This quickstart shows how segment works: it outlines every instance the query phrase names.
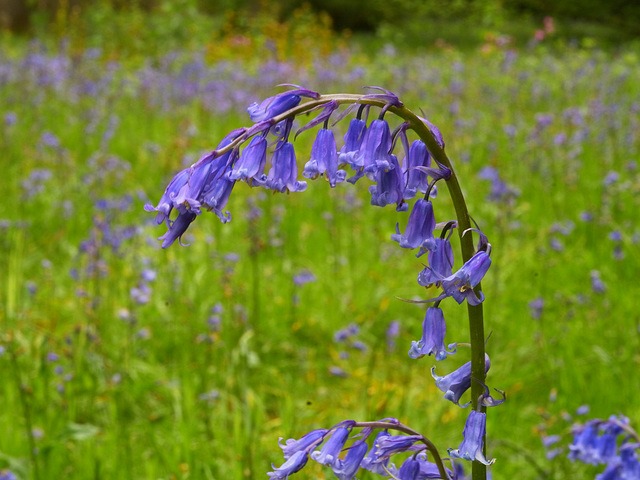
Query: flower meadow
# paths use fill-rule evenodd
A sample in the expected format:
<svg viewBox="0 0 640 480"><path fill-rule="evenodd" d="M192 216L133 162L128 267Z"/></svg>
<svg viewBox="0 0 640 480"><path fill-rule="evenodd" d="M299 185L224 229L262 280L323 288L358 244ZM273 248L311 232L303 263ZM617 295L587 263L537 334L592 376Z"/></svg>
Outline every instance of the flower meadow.
<svg viewBox="0 0 640 480"><path fill-rule="evenodd" d="M352 478L359 465L358 478L438 478L416 446L423 434L445 456L462 459L445 465L459 479L472 472L464 452L476 449L486 427L486 461L493 478L637 478L637 456L640 320L636 310L640 203L638 54L622 49L616 53L534 44L518 49L501 43L466 54L446 48L408 55L389 45L371 57L345 47L305 65L269 59L211 61L204 51L174 51L140 61L118 60L98 49L47 48L36 43L0 50L0 130L6 206L0 215L2 328L0 340L1 401L0 478L269 478L333 478ZM398 99L429 123L451 160L472 217L474 230L464 234L482 258L469 274L474 288L486 271L479 297L452 278L463 266L454 208L448 200L446 168L434 160L411 170L413 136L403 142L402 120L392 120ZM466 305L484 300L484 343L491 360L484 405L507 400L483 416L467 389L485 391L464 369L471 356ZM395 145L371 164L342 141L354 119L365 119L369 130ZM316 94L355 93L361 103L334 125L344 108L304 111L290 124L261 123L317 99ZM245 134L251 129L235 163L215 164L214 148L233 156L233 142ZM265 150L290 164L294 148L298 167L272 171ZM348 437L367 429L379 429L357 438L351 449L337 457ZM385 472L370 452L395 455ZM217 182L192 173L204 165ZM430 345L430 338L443 334L441 319L446 319L446 338ZM342 153L335 162L322 161L332 149ZM403 435L379 423L404 426ZM397 189L404 177L414 192ZM433 225L416 221L434 214ZM231 196L222 181L235 182Z"/></svg>

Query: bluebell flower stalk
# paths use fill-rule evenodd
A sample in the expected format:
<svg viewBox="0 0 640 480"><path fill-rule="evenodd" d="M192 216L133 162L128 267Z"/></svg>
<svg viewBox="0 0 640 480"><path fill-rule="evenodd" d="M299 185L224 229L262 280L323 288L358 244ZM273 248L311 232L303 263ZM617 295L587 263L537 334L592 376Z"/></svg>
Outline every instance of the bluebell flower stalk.
<svg viewBox="0 0 640 480"><path fill-rule="evenodd" d="M221 219L231 219L227 211L223 216L221 211L235 182L242 179L251 186L268 188L278 192L304 191L307 182L298 182L294 149L288 139L294 120L297 116L318 111L322 112L297 133L323 123L327 131L329 118L340 105L348 105L347 111L358 106L358 118L352 122L345 138L348 142L338 156L337 166L333 152L335 148L327 132L319 133L317 151L305 167L305 177L310 178L325 174L332 186L343 179L339 164L349 164L357 173L349 180L352 184L364 176L375 183L369 187L372 204L378 206L395 204L398 211L408 210L407 199L424 190L425 198L417 202L405 234L396 233L393 238L406 248L420 247L419 255L430 251L430 269L422 274L418 283L442 288L442 294L425 302L440 301L450 297L460 304L466 300L469 320L471 355L469 379L473 410L484 415L486 406L498 404L485 396L486 376L481 281L491 264L490 247L483 234L478 249L473 245L471 220L457 177L445 152L442 134L429 121L414 114L392 93L378 88L379 92L363 95L343 94L323 95L301 88L274 96L249 108L253 126L237 130L209 156L209 160L179 173L168 186L158 205L145 208L158 212L157 221L168 225L169 231L162 238L164 248L180 238L203 209L215 211ZM433 239L431 218L419 219L421 213L428 217L428 197L436 181L445 180L456 214L455 224L459 235L463 265L457 272L451 273L453 261L448 239ZM310 451L305 450L305 456L295 452L272 475L288 475L303 466ZM278 137L269 175L264 174L268 149L266 138L271 134ZM393 152L396 138L400 138L408 151L404 169ZM428 353L435 351L442 356L439 337L426 335L424 343ZM486 471L483 462L473 461L472 480L486 479ZM380 107L380 116L367 127L359 114ZM404 122L392 134L384 114L396 115ZM410 148L404 134L411 129L421 139ZM337 460L336 450L319 454L332 466ZM170 215L173 209L178 211L178 217L172 221ZM445 470L439 469L443 479L447 477Z"/></svg>

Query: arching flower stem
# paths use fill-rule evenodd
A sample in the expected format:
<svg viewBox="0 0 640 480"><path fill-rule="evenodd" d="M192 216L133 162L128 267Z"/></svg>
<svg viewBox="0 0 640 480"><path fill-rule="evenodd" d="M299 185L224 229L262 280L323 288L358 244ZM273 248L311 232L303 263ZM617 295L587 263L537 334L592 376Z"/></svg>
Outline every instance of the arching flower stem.
<svg viewBox="0 0 640 480"><path fill-rule="evenodd" d="M388 95L380 94L361 95L355 94L331 94L322 95L300 104L266 121L258 123L244 132L228 145L214 153L218 156L238 147L252 136L269 128L280 122L317 109L330 102L334 102L338 105L348 104L368 105L378 107L403 119L425 144L434 160L451 171L450 177L445 181L456 213L463 262L467 262L476 253L471 235L463 235L472 225L465 199L451 162L437 138L425 121L400 103L390 102ZM471 389L472 409L485 412L486 408L482 406L478 409L478 400L484 392L483 385L486 377L485 368L484 324L482 303L473 306L467 301L470 333L471 355L471 374L478 382L472 382ZM472 465L472 480L486 480L486 466L475 460ZM436 451L434 455L444 479L444 468ZM395 428L405 432L415 432L407 427L405 431L389 424L387 428ZM479 283L474 289L477 296L482 289ZM427 444L428 450L436 448Z"/></svg>

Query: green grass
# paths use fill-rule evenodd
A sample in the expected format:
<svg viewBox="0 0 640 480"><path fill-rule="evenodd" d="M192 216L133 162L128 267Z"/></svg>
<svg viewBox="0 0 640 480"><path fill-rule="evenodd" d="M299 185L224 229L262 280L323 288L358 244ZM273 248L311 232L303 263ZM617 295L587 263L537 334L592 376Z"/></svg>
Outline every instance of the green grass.
<svg viewBox="0 0 640 480"><path fill-rule="evenodd" d="M371 207L365 186L341 185L332 192L323 180L314 182L304 194L276 195L238 184L229 206L234 221L226 225L206 213L189 228L188 246L160 250L155 239L164 232L142 208L148 197L155 205L172 174L215 146L228 131L248 123L243 111L215 113L204 95L189 100L163 99L168 87L149 90L136 66L110 67L107 54L94 60L61 52L65 64L58 88L39 85L43 77L15 63L28 55L23 45L4 55L0 63L22 69L0 89L0 115L15 112L16 124L0 126L4 203L0 240L0 299L2 320L0 468L9 467L22 479L66 478L71 479L264 478L272 463L282 462L277 437L291 438L345 419L371 420L392 415L428 435L442 450L459 445L466 412L443 401L430 376L431 358L413 361L406 354L411 341L420 338L424 308L396 300L426 295L415 281L421 262L389 240L397 222L403 225L408 215ZM492 361L489 385L507 391L507 404L488 412L489 455L497 458L493 478L542 478L530 459L551 479L590 475L593 468L561 459L546 461L538 432L543 423L551 433L569 432L560 415L588 403L595 418L622 412L638 425L639 316L635 307L640 176L626 165L638 159L638 55L630 50L612 54L566 48L552 53L543 46L521 52L511 61L504 51L478 52L439 51L421 55L381 54L372 57L350 56L335 68L326 63L309 70L289 65L289 78L276 73L269 85L245 79L241 61L233 69L240 80L230 81L215 99L230 98L243 84L257 100L270 94L272 84L289 81L321 90L359 92L362 85L380 85L399 93L407 106L424 114L440 127L476 220L493 245L493 265L484 283L488 346ZM521 193L513 202L487 202L490 184L476 175L487 164L498 168L502 179ZM344 360L332 335L352 322L359 326L366 353L351 349ZM449 341L465 342L467 330L464 308L444 303ZM137 304L130 295L145 267L157 272L148 304ZM34 169L51 170L41 192L29 196L21 184ZM134 227L136 232L114 251L105 224L112 229ZM438 222L453 217L444 184L435 205ZM387 351L385 332L390 321L398 319L402 326L395 350ZM114 75L99 94L80 94L76 88L86 80L104 81ZM312 270L318 281L295 289L291 278L302 269ZM436 366L441 375L469 359L465 350ZM220 331L211 331L206 321L216 303L223 307ZM97 199L119 200L131 195L128 208L97 209ZM614 260L610 231L620 230L625 259ZM603 295L591 291L590 272L597 269L608 288ZM546 302L541 319L532 320L527 304L540 296ZM532 135L538 114L554 114L553 123L536 136ZM331 478L328 471L309 464L299 478ZM313 134L300 135L298 161L306 161ZM571 234L552 233L554 222L575 222ZM45 131L57 135L61 148L47 147L40 139ZM119 122L109 143L101 139L113 116ZM602 180L613 169L621 178L606 189ZM332 377L329 367L340 366L350 377ZM246 219L252 204L263 210L256 220ZM561 253L550 248L551 237L565 244ZM172 73L191 58L183 51ZM96 248L79 249L82 242L92 237ZM585 209L595 217L590 223L579 220ZM362 76L348 78L355 67L362 67ZM512 139L504 132L506 125L516 128ZM553 142L563 132L567 139L562 145ZM49 351L59 355L57 362L46 359ZM200 398L215 389L217 399ZM583 123L571 120L574 108Z"/></svg>

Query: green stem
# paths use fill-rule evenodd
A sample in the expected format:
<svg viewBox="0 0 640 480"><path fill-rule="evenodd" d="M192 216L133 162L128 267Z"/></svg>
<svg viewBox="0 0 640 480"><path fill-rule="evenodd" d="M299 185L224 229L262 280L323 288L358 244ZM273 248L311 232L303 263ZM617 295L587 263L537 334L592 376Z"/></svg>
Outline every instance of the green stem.
<svg viewBox="0 0 640 480"><path fill-rule="evenodd" d="M426 145L429 151L435 160L451 170L451 176L446 182L456 212L463 262L467 262L475 253L472 235L464 235L465 231L472 227L470 218L464 196L452 165L444 150L435 139L432 133L422 120L403 106L399 109L393 108L389 110L408 122L416 133ZM485 374L485 341L483 311L482 303L475 306L467 304L469 323L471 351L471 373L473 378L480 381L471 382L471 392L472 408L476 410L479 397L484 393ZM472 465L472 480L486 480L486 466L475 460ZM479 283L475 290L477 295L482 289ZM486 407L481 407L482 412L486 412ZM486 438L483 444L486 451Z"/></svg>

